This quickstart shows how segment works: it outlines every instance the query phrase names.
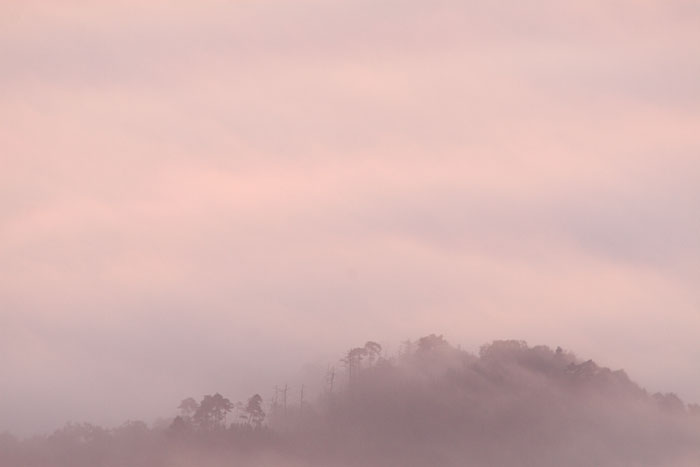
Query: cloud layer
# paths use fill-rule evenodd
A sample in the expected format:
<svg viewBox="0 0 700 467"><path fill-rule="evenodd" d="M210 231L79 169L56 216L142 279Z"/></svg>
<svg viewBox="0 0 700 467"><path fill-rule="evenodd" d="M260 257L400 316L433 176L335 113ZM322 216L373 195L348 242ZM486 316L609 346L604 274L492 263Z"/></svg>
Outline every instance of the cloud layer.
<svg viewBox="0 0 700 467"><path fill-rule="evenodd" d="M561 341L585 354L625 369L651 389L677 390L687 400L700 400L698 329L700 325L700 156L700 9L690 1L553 2L462 2L271 0L256 2L62 2L5 2L0 8L0 322L0 407L5 415L0 429L32 430L53 427L69 418L120 421L132 415L161 414L183 394L204 394L218 389L247 394L253 383L273 384L283 368L294 379L298 361L318 362L367 337L394 341L435 330L468 347L495 338L513 337L555 345Z"/></svg>

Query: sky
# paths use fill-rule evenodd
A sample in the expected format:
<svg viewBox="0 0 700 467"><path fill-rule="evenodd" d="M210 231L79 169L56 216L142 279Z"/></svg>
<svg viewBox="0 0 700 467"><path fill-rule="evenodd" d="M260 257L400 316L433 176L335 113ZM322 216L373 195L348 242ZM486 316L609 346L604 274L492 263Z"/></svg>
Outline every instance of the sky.
<svg viewBox="0 0 700 467"><path fill-rule="evenodd" d="M69 420L111 424L171 415L182 398L218 392L240 399L285 383L313 379L346 349L376 339L392 353L402 340L435 332L471 351L494 339L514 338L573 350L578 356L626 371L649 391L674 391L689 402L700 402L700 21L700 3L688 0L464 1L371 0L9 1L0 1L0 414L0 430L27 433L51 430Z"/></svg>

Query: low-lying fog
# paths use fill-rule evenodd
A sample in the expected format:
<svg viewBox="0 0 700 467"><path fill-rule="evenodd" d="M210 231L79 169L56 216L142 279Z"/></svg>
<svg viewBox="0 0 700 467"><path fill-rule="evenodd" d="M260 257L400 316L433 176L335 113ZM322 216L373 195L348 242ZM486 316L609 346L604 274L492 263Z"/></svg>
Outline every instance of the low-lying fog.
<svg viewBox="0 0 700 467"><path fill-rule="evenodd" d="M49 435L18 439L8 434L0 437L0 464L4 467L124 467L315 466L587 466L696 466L700 460L700 405L685 403L672 393L649 393L631 380L623 370L612 370L558 347L529 346L523 341L497 341L483 346L477 356L452 346L441 336L431 335L405 343L396 355L388 355L376 341L349 350L336 365L327 367L322 392L313 398L301 388L277 385L270 400L257 393L242 401L232 401L218 391L199 398L185 397L168 418L149 424L132 420L115 427L101 427L87 423L71 423ZM295 389L298 399L289 395Z"/></svg>

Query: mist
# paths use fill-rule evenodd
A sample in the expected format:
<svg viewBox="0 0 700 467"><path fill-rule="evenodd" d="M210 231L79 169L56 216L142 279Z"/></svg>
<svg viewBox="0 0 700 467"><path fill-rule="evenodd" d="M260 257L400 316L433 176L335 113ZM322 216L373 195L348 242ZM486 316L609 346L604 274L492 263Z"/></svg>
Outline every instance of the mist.
<svg viewBox="0 0 700 467"><path fill-rule="evenodd" d="M441 336L433 334L405 343L395 355L388 356L374 340L348 350L335 365L326 369L321 392L311 399L308 386L276 385L270 399L255 393L245 400L234 402L219 393L182 399L172 416L149 425L141 421L128 421L110 430L87 423L70 423L49 435L19 439L5 434L0 440L0 461L3 466L212 466L238 465L255 466L435 466L528 466L692 466L700 459L700 405L684 403L675 393L650 393L631 380L623 370L612 370L589 360L583 361L561 347L529 346L523 341L496 341L481 347L478 356L451 345Z"/></svg>
<svg viewBox="0 0 700 467"><path fill-rule="evenodd" d="M0 429L23 454L35 436L47 457L30 462L55 462L48 439L69 422L105 429L105 451L91 445L106 463L136 427L114 433L126 421L143 420L147 429L137 436L154 456L172 456L172 464L207 455L195 441L173 441L155 420L172 420L182 399L218 394L240 403L259 393L268 413L275 388L286 384L295 402L302 388L320 418L332 416L322 401L328 367L336 367L342 392L348 378L338 358L367 340L382 342L382 357L394 366L371 381L415 390L417 368L399 357L405 339L440 334L479 362L483 343L514 340L565 348L612 369L623 368L648 395L672 392L686 404L700 401L700 214L700 7L688 0L552 0L481 2L470 0L248 0L0 1ZM315 440L311 425L286 433L267 416L263 425L281 439L264 441L249 462L308 462L303 447ZM456 462L464 454L454 441L440 448L427 436L414 461ZM575 444L546 431L542 440L561 460L568 444L607 454L610 445ZM464 375L470 382L444 396L466 417L489 418L456 400L483 383ZM559 378L539 380L549 402L562 405L574 398ZM664 463L685 454L646 432ZM474 428L447 419L445 427L461 439L480 439ZM649 411L650 426L675 426L676 418ZM312 445L322 462L354 462L345 451L335 457ZM474 462L506 462L484 444ZM645 408L618 414L636 428ZM396 433L387 439L407 453L410 442ZM526 413L523 417L545 431L551 422ZM429 381L437 387L449 383L442 372ZM348 431L357 423L332 412ZM366 402L378 405L383 393L372 391ZM606 412L597 405L591 413L601 424ZM211 452L210 463L228 463L227 457ZM577 421L570 436L589 433ZM225 450L238 442L233 434L224 437ZM580 415L555 412L555 421ZM381 462L375 453L367 451L367 462ZM509 431L507 443L520 447Z"/></svg>

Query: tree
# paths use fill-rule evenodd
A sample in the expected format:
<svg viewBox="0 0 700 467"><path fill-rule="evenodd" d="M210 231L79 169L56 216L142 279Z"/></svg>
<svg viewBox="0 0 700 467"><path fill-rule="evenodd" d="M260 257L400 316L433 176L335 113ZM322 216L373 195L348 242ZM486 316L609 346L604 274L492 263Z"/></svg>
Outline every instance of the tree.
<svg viewBox="0 0 700 467"><path fill-rule="evenodd" d="M195 423L200 429L207 430L220 429L224 427L226 415L233 409L234 405L226 398L217 393L213 395L205 395L195 412L192 418Z"/></svg>
<svg viewBox="0 0 700 467"><path fill-rule="evenodd" d="M369 341L365 343L364 347L351 348L341 360L347 370L349 384L353 383L362 367L362 360L367 357L370 366L378 360L382 349L381 345L373 341Z"/></svg>
<svg viewBox="0 0 700 467"><path fill-rule="evenodd" d="M179 437L183 436L188 433L192 431L192 424L181 416L176 416L173 421L170 425L168 429L169 434L174 436Z"/></svg>
<svg viewBox="0 0 700 467"><path fill-rule="evenodd" d="M419 338L418 343L418 347L417 351L420 353L426 353L438 348L444 348L449 346L448 342L444 339L443 335L430 334L430 335Z"/></svg>
<svg viewBox="0 0 700 467"><path fill-rule="evenodd" d="M696 416L700 416L700 404L696 404L692 403L688 405L688 411L691 415Z"/></svg>
<svg viewBox="0 0 700 467"><path fill-rule="evenodd" d="M245 412L248 418L248 424L256 428L259 428L265 418L265 413L262 408L263 399L258 393L249 398L247 404L245 408Z"/></svg>
<svg viewBox="0 0 700 467"><path fill-rule="evenodd" d="M670 412L681 413L686 411L685 405L681 399L677 395L673 393L668 393L664 394L660 393L656 393L652 396L660 409Z"/></svg>
<svg viewBox="0 0 700 467"><path fill-rule="evenodd" d="M199 405L196 400L190 397L183 400L178 407L181 416L186 419L190 419L195 413L199 407Z"/></svg>
<svg viewBox="0 0 700 467"><path fill-rule="evenodd" d="M382 346L376 342L372 341L366 342L364 347L370 366L374 364L379 358L382 350Z"/></svg>

